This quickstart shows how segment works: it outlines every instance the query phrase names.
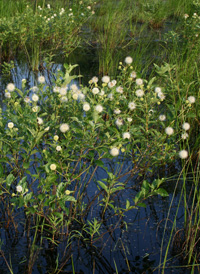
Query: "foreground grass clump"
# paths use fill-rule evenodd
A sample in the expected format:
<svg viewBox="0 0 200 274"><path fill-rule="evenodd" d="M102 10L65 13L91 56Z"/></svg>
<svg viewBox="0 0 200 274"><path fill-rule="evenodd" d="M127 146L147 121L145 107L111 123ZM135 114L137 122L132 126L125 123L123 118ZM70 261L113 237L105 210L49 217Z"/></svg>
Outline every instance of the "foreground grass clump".
<svg viewBox="0 0 200 274"><path fill-rule="evenodd" d="M195 113L196 98L189 91L186 97L182 98L181 108L177 108L174 100L178 100L175 94L168 92L175 87L169 75L171 70L169 66L162 75L168 87L156 85L156 77L149 80L141 78L131 65L133 60L129 55L119 67L120 72L116 79L111 79L108 75L104 75L100 81L95 75L89 82L89 86L78 86L70 81L78 77L69 75L75 66L65 65L66 72L57 71L53 86L48 85L44 76L40 75L38 79L38 85L26 90L26 80L22 79L22 90L18 89L12 82L6 86L4 105L1 110L0 129L0 143L1 147L0 168L1 185L0 189L1 201L7 222L17 231L17 221L20 216L27 224L25 232L28 236L32 234L31 247L28 268L30 274L39 251L36 247L41 247L45 240L58 245L61 237L69 240L69 245L72 238L78 236L87 244L94 245L105 232L103 226L109 221L109 226L112 230L118 227L126 212L145 205L143 201L153 195L168 196L167 192L160 187L165 179L155 178L152 183L149 176L157 167L173 163L179 158L186 162L191 155L188 150L187 140L190 136L190 129L189 117ZM125 206L118 201L119 194L124 192L133 176L143 179L142 188L133 199L127 199ZM102 177L98 179L97 172L100 168L102 172ZM96 213L95 218L93 214L94 208ZM130 187L135 188L136 184Z"/></svg>

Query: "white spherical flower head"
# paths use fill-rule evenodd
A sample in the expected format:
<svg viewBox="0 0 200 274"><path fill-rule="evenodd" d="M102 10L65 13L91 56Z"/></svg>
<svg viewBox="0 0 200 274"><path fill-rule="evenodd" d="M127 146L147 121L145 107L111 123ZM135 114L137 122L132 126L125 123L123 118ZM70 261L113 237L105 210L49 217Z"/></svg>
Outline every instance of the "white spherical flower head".
<svg viewBox="0 0 200 274"><path fill-rule="evenodd" d="M37 102L39 100L39 96L37 94L33 94L32 97L32 101Z"/></svg>
<svg viewBox="0 0 200 274"><path fill-rule="evenodd" d="M184 124L183 122L182 128L186 131L190 129L190 124L186 122Z"/></svg>
<svg viewBox="0 0 200 274"><path fill-rule="evenodd" d="M60 131L63 133L67 132L69 129L69 125L66 123L64 123L60 125Z"/></svg>
<svg viewBox="0 0 200 274"><path fill-rule="evenodd" d="M128 107L130 110L134 110L136 108L136 104L134 102L130 102L128 105Z"/></svg>
<svg viewBox="0 0 200 274"><path fill-rule="evenodd" d="M92 76L91 82L93 83L97 83L98 81L98 77L94 76L93 78Z"/></svg>
<svg viewBox="0 0 200 274"><path fill-rule="evenodd" d="M166 116L162 114L160 115L159 116L159 120L161 121L165 121L166 120Z"/></svg>
<svg viewBox="0 0 200 274"><path fill-rule="evenodd" d="M108 94L107 98L108 97L112 102L113 98L113 94L112 93Z"/></svg>
<svg viewBox="0 0 200 274"><path fill-rule="evenodd" d="M61 102L67 102L68 100L69 99L65 96L63 96L60 98Z"/></svg>
<svg viewBox="0 0 200 274"><path fill-rule="evenodd" d="M45 77L44 76L40 76L38 77L38 81L40 84L44 84L45 82Z"/></svg>
<svg viewBox="0 0 200 274"><path fill-rule="evenodd" d="M51 170L54 171L55 171L57 166L55 165L57 164L51 164L50 167Z"/></svg>
<svg viewBox="0 0 200 274"><path fill-rule="evenodd" d="M89 111L90 110L90 106L89 103L84 103L83 106L83 110L85 111Z"/></svg>
<svg viewBox="0 0 200 274"><path fill-rule="evenodd" d="M34 92L37 92L39 90L37 86L34 86L30 89Z"/></svg>
<svg viewBox="0 0 200 274"><path fill-rule="evenodd" d="M110 154L114 157L118 156L119 154L119 149L117 147L113 147L110 151Z"/></svg>
<svg viewBox="0 0 200 274"><path fill-rule="evenodd" d="M24 99L25 104L26 103L30 103L30 99L27 95Z"/></svg>
<svg viewBox="0 0 200 274"><path fill-rule="evenodd" d="M195 99L196 100L194 96L189 96L188 99L189 103L191 104L195 103Z"/></svg>
<svg viewBox="0 0 200 274"><path fill-rule="evenodd" d="M117 81L116 80L112 80L112 81L108 83L108 87L111 88L112 88L116 85Z"/></svg>
<svg viewBox="0 0 200 274"><path fill-rule="evenodd" d="M123 125L123 120L120 118L118 118L115 123L116 123L116 125L120 127L121 126Z"/></svg>
<svg viewBox="0 0 200 274"><path fill-rule="evenodd" d="M45 131L49 131L50 127L49 126L44 129Z"/></svg>
<svg viewBox="0 0 200 274"><path fill-rule="evenodd" d="M78 94L76 93L75 92L72 96L72 97L74 100L78 100Z"/></svg>
<svg viewBox="0 0 200 274"><path fill-rule="evenodd" d="M119 109L115 109L114 112L116 114L120 114L121 112L121 110Z"/></svg>
<svg viewBox="0 0 200 274"><path fill-rule="evenodd" d="M63 150L62 149L62 147L60 146L56 146L56 150L59 151Z"/></svg>
<svg viewBox="0 0 200 274"><path fill-rule="evenodd" d="M102 91L98 94L101 96L103 96L105 94L104 90L100 90Z"/></svg>
<svg viewBox="0 0 200 274"><path fill-rule="evenodd" d="M135 92L137 97L143 97L144 95L144 91L141 89L137 89L139 90L135 90L137 91Z"/></svg>
<svg viewBox="0 0 200 274"><path fill-rule="evenodd" d="M119 86L116 88L116 92L120 93L121 95L123 92L123 87Z"/></svg>
<svg viewBox="0 0 200 274"><path fill-rule="evenodd" d="M58 141L59 137L60 136L56 135L52 138L56 141Z"/></svg>
<svg viewBox="0 0 200 274"><path fill-rule="evenodd" d="M60 92L60 87L56 86L53 88L53 92L58 93Z"/></svg>
<svg viewBox="0 0 200 274"><path fill-rule="evenodd" d="M160 99L163 100L165 99L165 95L161 92L158 92L157 94Z"/></svg>
<svg viewBox="0 0 200 274"><path fill-rule="evenodd" d="M101 105L97 105L96 104L95 109L98 113L101 113L103 111L103 107Z"/></svg>
<svg viewBox="0 0 200 274"><path fill-rule="evenodd" d="M9 122L8 124L8 128L12 129L14 127L14 123L13 122Z"/></svg>
<svg viewBox="0 0 200 274"><path fill-rule="evenodd" d="M39 125L43 124L43 119L39 117L37 117L37 122Z"/></svg>
<svg viewBox="0 0 200 274"><path fill-rule="evenodd" d="M92 89L92 93L95 95L99 93L99 89L95 87L95 88Z"/></svg>
<svg viewBox="0 0 200 274"><path fill-rule="evenodd" d="M78 86L76 84L72 84L70 87L71 90L75 92L76 91L78 90Z"/></svg>
<svg viewBox="0 0 200 274"><path fill-rule="evenodd" d="M187 132L184 132L181 136L182 139L184 140L188 138L189 136Z"/></svg>
<svg viewBox="0 0 200 274"><path fill-rule="evenodd" d="M182 159L186 159L188 156L188 152L185 150L181 150L179 153L179 157Z"/></svg>
<svg viewBox="0 0 200 274"><path fill-rule="evenodd" d="M165 129L165 133L168 135L172 135L174 132L174 131L172 127L168 127Z"/></svg>
<svg viewBox="0 0 200 274"><path fill-rule="evenodd" d="M21 193L23 189L22 190L22 186L18 185L17 187L16 185L16 191L20 193Z"/></svg>
<svg viewBox="0 0 200 274"><path fill-rule="evenodd" d="M124 132L122 136L123 136L123 139L130 139L131 136L129 132Z"/></svg>
<svg viewBox="0 0 200 274"><path fill-rule="evenodd" d="M155 89L155 93L157 93L161 92L161 88L160 87L156 87Z"/></svg>
<svg viewBox="0 0 200 274"><path fill-rule="evenodd" d="M5 95L5 97L9 99L10 97L11 99L11 93L10 92L6 92Z"/></svg>
<svg viewBox="0 0 200 274"><path fill-rule="evenodd" d="M132 57L128 56L125 58L125 63L129 65L133 62L133 61Z"/></svg>
<svg viewBox="0 0 200 274"><path fill-rule="evenodd" d="M32 109L33 112L38 112L39 111L39 107L38 106L34 106Z"/></svg>
<svg viewBox="0 0 200 274"><path fill-rule="evenodd" d="M129 117L127 119L128 122L132 122L133 119Z"/></svg>
<svg viewBox="0 0 200 274"><path fill-rule="evenodd" d="M109 83L110 81L110 77L108 76L103 76L102 78L102 82L105 83Z"/></svg>
<svg viewBox="0 0 200 274"><path fill-rule="evenodd" d="M67 88L63 88L62 86L62 89L61 87L59 92L61 96L65 96L67 93Z"/></svg>
<svg viewBox="0 0 200 274"><path fill-rule="evenodd" d="M84 101L85 99L85 95L83 93L79 93L81 94L78 94L78 98L79 100Z"/></svg>
<svg viewBox="0 0 200 274"><path fill-rule="evenodd" d="M6 88L8 88L6 89L10 92L13 92L15 89L15 85L13 83L9 83Z"/></svg>
<svg viewBox="0 0 200 274"><path fill-rule="evenodd" d="M71 191L67 190L65 192L66 195L70 195Z"/></svg>
<svg viewBox="0 0 200 274"><path fill-rule="evenodd" d="M136 72L134 71L132 71L130 75L131 78L136 78Z"/></svg>
<svg viewBox="0 0 200 274"><path fill-rule="evenodd" d="M136 79L136 85L140 86L143 85L143 80L141 78L137 78L139 79Z"/></svg>

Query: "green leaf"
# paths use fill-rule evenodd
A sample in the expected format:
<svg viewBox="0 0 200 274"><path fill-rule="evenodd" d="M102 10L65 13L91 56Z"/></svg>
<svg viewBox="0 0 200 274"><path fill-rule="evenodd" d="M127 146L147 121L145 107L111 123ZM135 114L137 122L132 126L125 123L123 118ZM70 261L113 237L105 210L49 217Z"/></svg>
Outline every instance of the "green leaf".
<svg viewBox="0 0 200 274"><path fill-rule="evenodd" d="M159 190L155 190L155 194L156 192L157 194L163 196L161 197L165 197L169 196L169 195L165 189L161 188L157 189Z"/></svg>
<svg viewBox="0 0 200 274"><path fill-rule="evenodd" d="M100 186L107 192L109 191L107 186L102 182L101 181L97 181Z"/></svg>
<svg viewBox="0 0 200 274"><path fill-rule="evenodd" d="M3 167L0 163L0 177L3 177Z"/></svg>
<svg viewBox="0 0 200 274"><path fill-rule="evenodd" d="M99 160L95 160L94 163L94 164L103 168L104 166L104 165L103 161Z"/></svg>
<svg viewBox="0 0 200 274"><path fill-rule="evenodd" d="M146 208L146 204L144 203L138 203L137 206L138 206Z"/></svg>
<svg viewBox="0 0 200 274"><path fill-rule="evenodd" d="M9 174L6 179L6 184L9 188L13 182L14 182L15 178L13 174Z"/></svg>

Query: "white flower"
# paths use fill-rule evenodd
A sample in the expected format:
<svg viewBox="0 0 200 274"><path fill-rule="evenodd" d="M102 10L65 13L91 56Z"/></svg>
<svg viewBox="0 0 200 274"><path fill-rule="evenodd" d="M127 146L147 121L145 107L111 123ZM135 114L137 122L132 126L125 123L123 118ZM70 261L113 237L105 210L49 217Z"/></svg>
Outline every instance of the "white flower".
<svg viewBox="0 0 200 274"><path fill-rule="evenodd" d="M44 84L45 82L45 77L44 76L40 76L38 77L38 81L40 84Z"/></svg>
<svg viewBox="0 0 200 274"><path fill-rule="evenodd" d="M76 93L75 92L72 96L73 99L76 100L78 99L78 94Z"/></svg>
<svg viewBox="0 0 200 274"><path fill-rule="evenodd" d="M98 77L94 76L93 78L92 76L91 82L93 83L97 83L98 81Z"/></svg>
<svg viewBox="0 0 200 274"><path fill-rule="evenodd" d="M26 79L24 77L21 81L23 81L21 82L25 84L26 83Z"/></svg>
<svg viewBox="0 0 200 274"><path fill-rule="evenodd" d="M132 57L128 56L125 58L125 63L129 65L129 63L130 65L133 61Z"/></svg>
<svg viewBox="0 0 200 274"><path fill-rule="evenodd" d="M143 80L141 78L137 78L139 79L136 79L136 85L141 86L143 84Z"/></svg>
<svg viewBox="0 0 200 274"><path fill-rule="evenodd" d="M115 109L114 112L116 114L120 114L121 112L121 110L119 109Z"/></svg>
<svg viewBox="0 0 200 274"><path fill-rule="evenodd" d="M33 112L38 112L39 110L39 106L34 106L32 109Z"/></svg>
<svg viewBox="0 0 200 274"><path fill-rule="evenodd" d="M95 95L99 93L99 89L95 87L95 88L92 89L92 93Z"/></svg>
<svg viewBox="0 0 200 274"><path fill-rule="evenodd" d="M90 106L89 103L84 103L83 106L83 110L85 111L89 111L90 110Z"/></svg>
<svg viewBox="0 0 200 274"><path fill-rule="evenodd" d="M100 105L96 105L95 108L96 111L100 113L103 111L103 107Z"/></svg>
<svg viewBox="0 0 200 274"><path fill-rule="evenodd" d="M119 155L119 149L115 147L113 147L110 151L110 153L113 157L114 155L114 157Z"/></svg>
<svg viewBox="0 0 200 274"><path fill-rule="evenodd" d="M165 131L167 135L171 135L175 132L174 131L172 127L167 127L165 130Z"/></svg>
<svg viewBox="0 0 200 274"><path fill-rule="evenodd" d="M132 71L130 75L131 78L136 78L136 72L134 71Z"/></svg>
<svg viewBox="0 0 200 274"><path fill-rule="evenodd" d="M9 122L8 124L8 128L12 129L14 127L14 123L13 122Z"/></svg>
<svg viewBox="0 0 200 274"><path fill-rule="evenodd" d="M39 117L37 117L37 121L39 125L43 124L43 119Z"/></svg>
<svg viewBox="0 0 200 274"><path fill-rule="evenodd" d="M18 185L17 187L16 185L16 191L20 193L21 191L22 193L23 188L22 190L22 186Z"/></svg>
<svg viewBox="0 0 200 274"><path fill-rule="evenodd" d="M179 157L182 159L186 159L188 156L188 152L186 150L183 150L179 151Z"/></svg>
<svg viewBox="0 0 200 274"><path fill-rule="evenodd" d="M137 91L135 92L137 97L143 97L144 95L144 91L141 89L137 89L139 90L135 90Z"/></svg>
<svg viewBox="0 0 200 274"><path fill-rule="evenodd" d="M37 92L39 90L37 86L34 86L30 89L34 92Z"/></svg>
<svg viewBox="0 0 200 274"><path fill-rule="evenodd" d="M33 94L32 96L32 100L35 102L37 102L39 100L39 96L37 94Z"/></svg>
<svg viewBox="0 0 200 274"><path fill-rule="evenodd" d="M70 195L71 191L67 190L65 192L66 195Z"/></svg>
<svg viewBox="0 0 200 274"><path fill-rule="evenodd" d="M129 132L124 132L123 135L123 139L130 139L131 136Z"/></svg>
<svg viewBox="0 0 200 274"><path fill-rule="evenodd" d="M160 87L156 87L155 89L155 93L157 93L161 92L161 88Z"/></svg>
<svg viewBox="0 0 200 274"><path fill-rule="evenodd" d="M44 129L45 131L49 131L50 127L49 126Z"/></svg>
<svg viewBox="0 0 200 274"><path fill-rule="evenodd" d="M68 100L69 99L65 96L63 96L60 98L61 102L67 102Z"/></svg>
<svg viewBox="0 0 200 274"><path fill-rule="evenodd" d="M190 104L195 103L195 97L194 96L190 96L189 95L188 100Z"/></svg>
<svg viewBox="0 0 200 274"><path fill-rule="evenodd" d="M157 93L158 97L162 100L166 99L165 98L165 96L161 91Z"/></svg>
<svg viewBox="0 0 200 274"><path fill-rule="evenodd" d="M188 14L184 14L184 18L186 19L190 16Z"/></svg>
<svg viewBox="0 0 200 274"><path fill-rule="evenodd" d="M123 120L120 118L118 118L115 123L116 123L117 126L122 126L123 124Z"/></svg>
<svg viewBox="0 0 200 274"><path fill-rule="evenodd" d="M50 168L52 171L56 170L56 166L57 168L56 164L52 164L51 163Z"/></svg>
<svg viewBox="0 0 200 274"><path fill-rule="evenodd" d="M117 82L116 80L112 80L112 81L108 83L108 87L111 88L115 86Z"/></svg>
<svg viewBox="0 0 200 274"><path fill-rule="evenodd" d="M64 123L60 125L60 131L64 133L69 130L69 125L66 123Z"/></svg>
<svg viewBox="0 0 200 274"><path fill-rule="evenodd" d="M182 140L183 138L184 140L188 138L189 136L187 132L184 132L181 136Z"/></svg>
<svg viewBox="0 0 200 274"><path fill-rule="evenodd" d="M60 87L56 86L53 88L53 92L58 93L60 92Z"/></svg>
<svg viewBox="0 0 200 274"><path fill-rule="evenodd" d="M104 90L100 90L102 91L98 94L101 96L103 96L105 94Z"/></svg>
<svg viewBox="0 0 200 274"><path fill-rule="evenodd" d="M131 111L132 110L136 108L136 104L134 102L130 102L128 105L128 107Z"/></svg>
<svg viewBox="0 0 200 274"><path fill-rule="evenodd" d="M190 129L190 124L186 122L184 124L183 122L182 128L186 131Z"/></svg>
<svg viewBox="0 0 200 274"><path fill-rule="evenodd" d="M85 99L85 95L83 93L79 93L81 94L78 94L78 98L79 100L84 101Z"/></svg>
<svg viewBox="0 0 200 274"><path fill-rule="evenodd" d="M59 137L60 136L56 135L52 138L56 141L58 141Z"/></svg>
<svg viewBox="0 0 200 274"><path fill-rule="evenodd" d="M159 116L159 120L161 121L165 121L166 120L166 116L162 114L160 115Z"/></svg>
<svg viewBox="0 0 200 274"><path fill-rule="evenodd" d="M113 98L113 94L112 93L108 94L107 98L108 97L112 102Z"/></svg>
<svg viewBox="0 0 200 274"><path fill-rule="evenodd" d="M109 83L110 81L110 77L108 76L103 76L102 78L102 82L105 83Z"/></svg>
<svg viewBox="0 0 200 274"><path fill-rule="evenodd" d="M77 85L76 84L72 84L70 87L71 90L73 91L77 91L78 89Z"/></svg>
<svg viewBox="0 0 200 274"><path fill-rule="evenodd" d="M26 103L29 103L30 101L30 99L27 95L24 99L25 104Z"/></svg>
<svg viewBox="0 0 200 274"><path fill-rule="evenodd" d="M129 117L127 119L128 122L132 122L133 119Z"/></svg>
<svg viewBox="0 0 200 274"><path fill-rule="evenodd" d="M61 87L59 91L60 95L65 96L67 93L67 88L62 87L62 89Z"/></svg>
<svg viewBox="0 0 200 274"><path fill-rule="evenodd" d="M11 98L11 93L10 92L6 92L5 95L6 98Z"/></svg>
<svg viewBox="0 0 200 274"><path fill-rule="evenodd" d="M15 85L13 83L9 83L7 86L7 90L10 92L13 92L15 89Z"/></svg>
<svg viewBox="0 0 200 274"><path fill-rule="evenodd" d="M56 146L56 150L59 151L63 150L62 149L62 147L60 146Z"/></svg>
<svg viewBox="0 0 200 274"><path fill-rule="evenodd" d="M50 4L47 4L47 8L50 9Z"/></svg>
<svg viewBox="0 0 200 274"><path fill-rule="evenodd" d="M119 86L116 88L116 92L120 93L121 95L123 92L123 87Z"/></svg>

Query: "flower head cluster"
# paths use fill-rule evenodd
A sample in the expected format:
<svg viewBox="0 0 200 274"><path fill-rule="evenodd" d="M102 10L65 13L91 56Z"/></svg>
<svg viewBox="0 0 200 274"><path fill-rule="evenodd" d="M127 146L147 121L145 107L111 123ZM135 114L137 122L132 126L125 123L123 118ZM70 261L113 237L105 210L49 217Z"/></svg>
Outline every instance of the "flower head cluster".
<svg viewBox="0 0 200 274"><path fill-rule="evenodd" d="M64 123L60 125L60 131L63 133L67 132L69 129L69 125L66 123Z"/></svg>

